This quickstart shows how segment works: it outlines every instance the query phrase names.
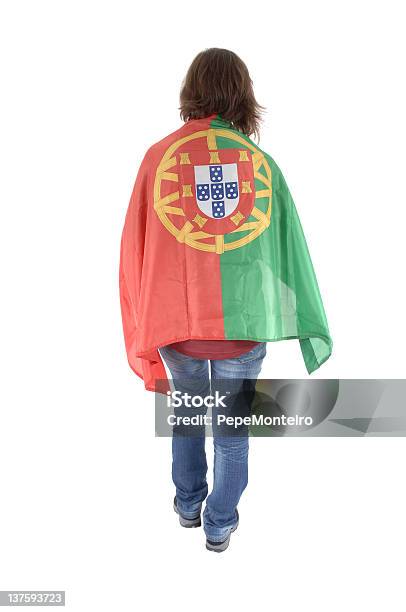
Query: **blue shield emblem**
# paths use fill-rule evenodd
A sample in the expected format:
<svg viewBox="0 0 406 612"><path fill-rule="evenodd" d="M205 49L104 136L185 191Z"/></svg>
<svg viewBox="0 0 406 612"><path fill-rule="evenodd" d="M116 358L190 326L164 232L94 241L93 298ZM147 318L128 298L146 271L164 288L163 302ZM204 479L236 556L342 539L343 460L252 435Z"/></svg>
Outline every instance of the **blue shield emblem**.
<svg viewBox="0 0 406 612"><path fill-rule="evenodd" d="M196 166L194 167L197 203L201 211L207 216L216 219L220 219L228 216L237 208L239 200L238 171L236 162L228 164L215 164Z"/></svg>

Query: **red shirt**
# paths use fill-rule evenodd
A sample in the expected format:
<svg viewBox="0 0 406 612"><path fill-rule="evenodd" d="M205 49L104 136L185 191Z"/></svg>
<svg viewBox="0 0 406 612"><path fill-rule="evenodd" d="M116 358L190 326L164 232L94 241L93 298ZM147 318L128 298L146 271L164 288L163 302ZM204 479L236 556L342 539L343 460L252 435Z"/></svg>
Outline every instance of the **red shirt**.
<svg viewBox="0 0 406 612"><path fill-rule="evenodd" d="M203 359L218 360L237 357L253 349L259 342L244 340L187 340L173 343L168 346L185 355L198 359Z"/></svg>

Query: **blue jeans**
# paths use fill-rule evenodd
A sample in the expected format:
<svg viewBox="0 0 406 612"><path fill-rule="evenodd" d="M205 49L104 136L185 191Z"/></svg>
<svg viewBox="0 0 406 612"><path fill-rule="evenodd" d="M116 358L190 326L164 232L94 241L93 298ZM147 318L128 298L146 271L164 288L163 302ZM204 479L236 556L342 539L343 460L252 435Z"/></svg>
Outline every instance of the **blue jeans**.
<svg viewBox="0 0 406 612"><path fill-rule="evenodd" d="M192 436L174 427L172 442L172 475L176 490L177 505L181 514L187 518L193 518L200 514L202 503L207 497L203 519L204 528L207 538L213 541L223 541L237 522L237 504L248 482L248 431L246 426L241 427L236 431L236 435L225 435L221 428L216 425L215 409L213 409L214 463L214 478L213 489L209 496L206 477L207 467L205 448L205 425L194 426ZM209 360L197 359L182 354L168 346L159 349L162 356L170 371L176 390L202 396L214 395L216 390L224 391L224 383L227 379L232 387L234 378L237 395L244 381L255 381L259 375L266 352L266 343L260 343L251 350L235 358L216 360L210 360L211 370L211 385L209 374ZM207 408L187 408L188 416L205 414ZM252 395L239 393L239 397L246 403L252 400ZM238 410L238 401L231 410ZM250 382L251 390L255 384Z"/></svg>

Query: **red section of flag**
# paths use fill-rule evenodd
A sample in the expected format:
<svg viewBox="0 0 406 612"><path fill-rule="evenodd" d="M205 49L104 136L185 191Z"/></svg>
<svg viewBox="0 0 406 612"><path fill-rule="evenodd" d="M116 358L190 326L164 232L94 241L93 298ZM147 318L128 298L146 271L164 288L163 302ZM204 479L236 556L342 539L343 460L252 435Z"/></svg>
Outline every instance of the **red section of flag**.
<svg viewBox="0 0 406 612"><path fill-rule="evenodd" d="M154 207L154 177L165 150L177 137L173 134L148 151L140 168L130 201L123 232L120 267L120 293L125 340L129 362L133 370L144 379L146 388L155 391L156 379L166 379L165 370L157 348L169 343L187 339L224 339L224 325L222 305L220 262L218 254L192 248L176 238L161 221ZM179 189L179 185L169 180L162 180L160 195L161 199ZM179 228L190 218L173 214L173 223ZM185 126L181 132L182 136L196 131L196 121L194 126ZM207 129L210 120L198 122L202 129ZM186 142L177 152L190 150ZM171 313L165 324L165 312ZM180 206L179 198L173 205ZM169 171L178 171L179 165Z"/></svg>

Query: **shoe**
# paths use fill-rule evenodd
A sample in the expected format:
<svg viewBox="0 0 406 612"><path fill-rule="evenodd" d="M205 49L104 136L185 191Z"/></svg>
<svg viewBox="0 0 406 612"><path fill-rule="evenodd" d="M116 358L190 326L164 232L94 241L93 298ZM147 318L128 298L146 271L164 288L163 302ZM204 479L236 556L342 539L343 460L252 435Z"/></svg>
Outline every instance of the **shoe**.
<svg viewBox="0 0 406 612"><path fill-rule="evenodd" d="M200 527L201 525L201 518L200 514L193 518L187 518L182 515L178 509L176 496L175 496L173 504L174 511L178 514L179 518L180 525L183 527L187 528L191 528Z"/></svg>
<svg viewBox="0 0 406 612"><path fill-rule="evenodd" d="M231 535L238 527L239 523L239 519L238 510L236 510L237 516L237 522L235 526L231 529L228 535L225 540L219 542L217 541L212 541L206 538L206 549L215 552L221 552L225 551L228 547L230 542Z"/></svg>

